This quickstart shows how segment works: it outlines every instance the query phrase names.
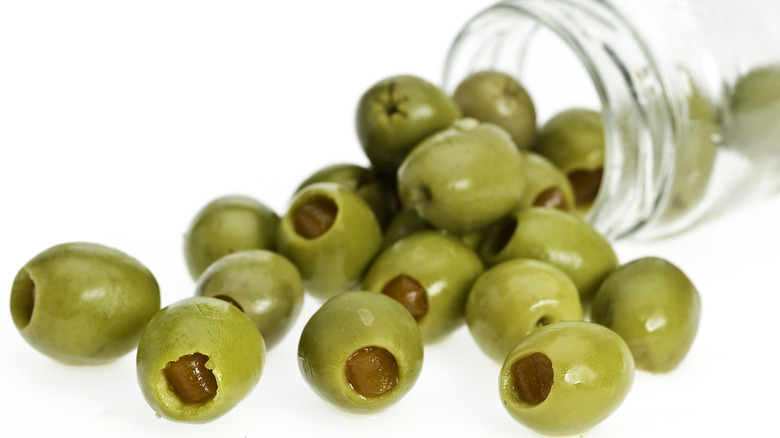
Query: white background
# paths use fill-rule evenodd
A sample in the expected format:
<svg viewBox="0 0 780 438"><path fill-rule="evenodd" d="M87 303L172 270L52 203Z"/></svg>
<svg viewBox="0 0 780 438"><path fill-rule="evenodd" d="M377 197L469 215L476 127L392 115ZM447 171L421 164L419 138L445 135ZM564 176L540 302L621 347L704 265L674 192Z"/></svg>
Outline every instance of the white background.
<svg viewBox="0 0 780 438"><path fill-rule="evenodd" d="M250 2L29 0L0 2L0 285L8 298L15 272L38 252L64 241L92 241L119 248L140 260L157 276L164 305L194 294L182 253L182 236L195 213L212 198L237 192L255 197L283 214L294 187L314 170L335 162L367 163L354 134L354 107L361 93L380 78L407 72L439 83L446 50L461 26L492 0L449 1L443 0ZM308 298L299 320L283 343L270 351L260 384L241 404L221 419L205 425L179 424L156 418L141 396L136 382L133 353L106 367L72 367L61 365L31 349L16 331L8 310L0 312L0 404L3 429L17 436L275 437L280 436L536 436L505 414L497 393L498 367L481 354L464 326L442 343L427 347L423 371L415 387L400 403L381 413L367 416L342 413L317 397L300 377L296 360L297 336L318 303ZM664 376L638 372L633 390L616 414L583 436L593 437L776 436L777 401L764 398L779 393L777 336L780 199L774 198L670 239L653 242L619 242L615 248L623 262L645 255L665 256L686 271L702 293L703 309L700 333L688 358L678 370Z"/></svg>

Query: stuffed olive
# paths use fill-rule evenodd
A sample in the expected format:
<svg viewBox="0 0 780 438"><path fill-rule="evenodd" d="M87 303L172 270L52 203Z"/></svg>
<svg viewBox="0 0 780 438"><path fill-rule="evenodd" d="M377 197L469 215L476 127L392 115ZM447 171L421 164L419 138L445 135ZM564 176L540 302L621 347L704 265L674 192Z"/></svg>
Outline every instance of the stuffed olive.
<svg viewBox="0 0 780 438"><path fill-rule="evenodd" d="M196 285L196 295L213 297L225 300L233 304L248 316L261 332L267 349L273 348L289 330L299 315L302 307L304 291L300 275L296 267L282 255L268 250L251 250L225 256L214 263L202 274Z"/></svg>
<svg viewBox="0 0 780 438"><path fill-rule="evenodd" d="M15 277L11 292L10 308L13 321L23 338L38 351L63 363L75 365L94 365L110 362L134 350L148 321L160 309L160 293L158 284L151 272L136 259L116 249L95 243L76 242L56 245L38 254L24 265Z"/></svg>
<svg viewBox="0 0 780 438"><path fill-rule="evenodd" d="M382 410L399 401L414 385L421 371L423 360L423 345L417 323L406 308L395 300L382 294L363 291L341 293L327 301L312 316L303 329L298 348L298 361L300 370L305 380L318 395L342 410L358 413L368 413Z"/></svg>

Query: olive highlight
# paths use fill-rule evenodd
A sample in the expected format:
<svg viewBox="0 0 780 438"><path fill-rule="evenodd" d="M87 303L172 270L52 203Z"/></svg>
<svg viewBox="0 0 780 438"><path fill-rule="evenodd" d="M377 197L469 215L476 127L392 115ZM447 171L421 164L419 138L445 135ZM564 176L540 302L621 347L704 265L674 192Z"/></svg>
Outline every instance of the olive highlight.
<svg viewBox="0 0 780 438"><path fill-rule="evenodd" d="M537 405L545 401L549 395L554 382L554 372L551 360L543 353L537 352L517 360L511 367L511 373L514 380L517 396L519 400L530 405Z"/></svg>
<svg viewBox="0 0 780 438"><path fill-rule="evenodd" d="M357 349L347 360L345 366L345 372L347 380L351 388L364 397L370 398L382 396L392 390L398 384L398 367L394 356L384 348L373 346Z"/></svg>
<svg viewBox="0 0 780 438"><path fill-rule="evenodd" d="M178 360L169 362L163 370L170 388L183 404L201 404L216 398L218 385L215 377L213 371L207 368L206 364L209 360L208 356L196 352L192 354L181 356Z"/></svg>

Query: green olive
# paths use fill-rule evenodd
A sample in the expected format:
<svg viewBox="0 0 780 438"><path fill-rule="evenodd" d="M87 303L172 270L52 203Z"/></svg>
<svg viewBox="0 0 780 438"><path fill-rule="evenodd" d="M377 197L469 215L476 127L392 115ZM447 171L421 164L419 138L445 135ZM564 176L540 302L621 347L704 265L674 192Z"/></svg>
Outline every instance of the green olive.
<svg viewBox="0 0 780 438"><path fill-rule="evenodd" d="M776 65L769 65L752 70L740 77L735 84L730 100L729 105L732 115L732 121L728 135L730 142L736 144L745 155L762 157L771 152L770 156L776 161L778 159L777 140L780 136L777 120L780 119L780 68Z"/></svg>
<svg viewBox="0 0 780 438"><path fill-rule="evenodd" d="M299 186L296 192L314 183L329 182L341 184L354 191L367 202L372 209L382 227L388 223L393 212L392 193L378 175L371 170L354 164L335 164L323 168L314 173Z"/></svg>
<svg viewBox="0 0 780 438"><path fill-rule="evenodd" d="M462 324L466 299L471 286L483 270L482 263L476 253L461 243L459 239L444 235L436 231L419 231L398 241L381 253L368 270L363 281L363 289L382 293L396 299L407 308L418 323L424 342L430 343L440 340Z"/></svg>
<svg viewBox="0 0 780 438"><path fill-rule="evenodd" d="M359 413L376 412L398 402L413 386L421 371L423 360L423 346L420 332L414 319L404 306L393 299L382 294L360 291L343 293L328 300L315 312L302 331L298 349L298 361L300 370L305 380L318 395L343 410Z"/></svg>
<svg viewBox="0 0 780 438"><path fill-rule="evenodd" d="M418 77L402 75L387 78L377 83L364 93L358 103L356 114L356 127L359 140L368 158L380 174L393 179L399 166L408 152L429 135L446 128L462 115L452 99L436 86Z"/></svg>
<svg viewBox="0 0 780 438"><path fill-rule="evenodd" d="M350 289L359 284L364 272L381 247L383 237L381 228L372 210L360 196L339 184L333 183L316 183L305 188L296 194L286 215L282 218L278 233L278 250L298 267L306 290L316 297L326 299Z"/></svg>
<svg viewBox="0 0 780 438"><path fill-rule="evenodd" d="M503 362L513 347L534 330L555 322L583 320L583 315L578 290L570 278L558 268L548 263L532 259L519 258L503 262L485 271L472 286L465 309L466 322L473 338L484 353L496 361Z"/></svg>
<svg viewBox="0 0 780 438"><path fill-rule="evenodd" d="M402 209L394 215L384 232L383 250L402 238L418 231L433 229L432 225L420 217L416 210L412 209Z"/></svg>
<svg viewBox="0 0 780 438"><path fill-rule="evenodd" d="M137 260L118 250L94 243L67 243L54 246L38 254L25 264L16 275L11 290L10 308L13 321L23 338L38 351L60 362L73 365L96 365L114 361L135 348L148 321L160 308L160 291L154 276Z"/></svg>
<svg viewBox="0 0 780 438"><path fill-rule="evenodd" d="M192 222L185 236L185 259L192 278L196 280L209 265L223 256L240 251L255 249L263 249L274 250L279 219L278 215L266 205L252 198L240 195L231 195L215 199L201 209Z"/></svg>
<svg viewBox="0 0 780 438"><path fill-rule="evenodd" d="M526 150L530 148L535 138L536 132L536 114L534 104L527 91L517 80L505 73L494 71L482 71L472 74L462 81L455 90L453 98L462 111L464 117L471 117L481 121L494 124L501 127L509 133L519 149Z"/></svg>
<svg viewBox="0 0 780 438"><path fill-rule="evenodd" d="M717 142L720 123L715 105L702 94L698 87L691 83L691 93L688 99L688 124L684 125L686 129L681 132L682 139L677 143L674 172L674 179L672 184L670 201L662 219L666 221L672 221L687 213L697 206L705 197L711 178L717 155Z"/></svg>
<svg viewBox="0 0 780 438"><path fill-rule="evenodd" d="M575 205L574 193L571 183L564 173L542 155L527 150L524 154L524 171L526 186L521 202L521 207L544 207L555 208L565 211L572 210Z"/></svg>
<svg viewBox="0 0 780 438"><path fill-rule="evenodd" d="M486 227L482 228L468 231L459 235L448 233L445 231L442 233L457 237L465 246L477 253L485 237L485 233Z"/></svg>
<svg viewBox="0 0 780 438"><path fill-rule="evenodd" d="M233 305L223 300L209 297L193 297L176 302L162 309L151 319L139 343L136 360L137 377L142 394L149 405L158 415L173 421L193 423L203 423L211 421L225 414L238 404L255 386L261 375L265 358L265 346L261 335L250 319Z"/></svg>
<svg viewBox="0 0 780 438"><path fill-rule="evenodd" d="M296 267L284 256L268 250L250 250L225 256L214 263L201 275L196 286L196 295L219 298L230 302L245 313L261 332L267 349L271 348L279 342L289 330L301 311L304 292L301 277Z"/></svg>
<svg viewBox="0 0 780 438"><path fill-rule="evenodd" d="M571 109L558 114L545 123L541 129L534 147L535 151L547 158L567 175L573 187L577 206L587 207L594 201L600 186L603 172L605 151L605 141L602 118L599 112L583 109Z"/></svg>
<svg viewBox="0 0 780 438"><path fill-rule="evenodd" d="M627 343L634 357L636 368L656 373L668 372L676 368L686 356L692 345L698 329L701 309L700 297L692 282L678 267L663 259L652 257L646 257L628 263L618 268L603 282L594 299L591 311L591 320L606 326L618 333Z"/></svg>
<svg viewBox="0 0 780 438"><path fill-rule="evenodd" d="M508 355L501 370L499 382L500 396L507 411L516 421L537 432L549 435L575 435L583 433L605 420L620 406L632 387L635 371L631 353L623 340L614 332L598 324L581 321L553 323L534 331L521 341Z"/></svg>
<svg viewBox="0 0 780 438"><path fill-rule="evenodd" d="M465 233L485 226L509 213L518 207L524 191L523 157L506 132L494 125L479 122L468 118L457 121L451 128L429 137L415 148L406 158L398 171L398 190L403 206L417 210L420 216L438 228L457 234Z"/></svg>
<svg viewBox="0 0 780 438"><path fill-rule="evenodd" d="M609 242L580 217L554 209L538 207L520 210L490 227L484 242L480 249L480 254L487 265L492 266L509 259L522 257L538 259L551 263L561 269L572 279L578 290L583 304L589 303L602 281L618 264L618 259Z"/></svg>

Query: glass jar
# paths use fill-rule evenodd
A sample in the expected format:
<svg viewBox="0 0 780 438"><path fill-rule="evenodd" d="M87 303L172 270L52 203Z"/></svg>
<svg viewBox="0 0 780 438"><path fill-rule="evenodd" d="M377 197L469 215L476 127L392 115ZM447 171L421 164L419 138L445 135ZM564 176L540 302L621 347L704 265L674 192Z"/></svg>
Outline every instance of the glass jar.
<svg viewBox="0 0 780 438"><path fill-rule="evenodd" d="M606 147L603 177L597 198L586 214L587 221L611 239L627 236L656 237L678 232L701 220L752 200L766 199L780 188L780 26L775 25L780 13L780 2L763 0L504 0L483 11L465 25L450 48L444 71L444 86L450 93L467 74L482 70L500 70L518 78L535 100L540 121L569 107L601 107Z"/></svg>

